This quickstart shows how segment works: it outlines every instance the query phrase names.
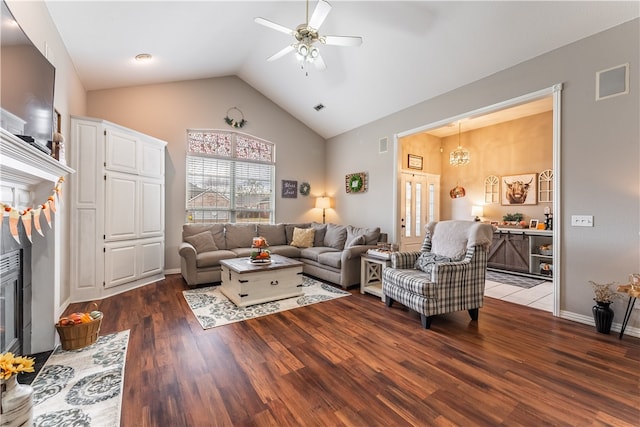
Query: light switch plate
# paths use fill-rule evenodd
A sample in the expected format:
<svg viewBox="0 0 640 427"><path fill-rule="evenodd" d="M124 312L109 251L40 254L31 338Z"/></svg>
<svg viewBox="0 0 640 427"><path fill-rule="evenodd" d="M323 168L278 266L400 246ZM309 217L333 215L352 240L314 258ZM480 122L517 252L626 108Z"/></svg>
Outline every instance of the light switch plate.
<svg viewBox="0 0 640 427"><path fill-rule="evenodd" d="M591 215L572 215L571 220L571 225L574 226L589 227L593 227L593 216Z"/></svg>

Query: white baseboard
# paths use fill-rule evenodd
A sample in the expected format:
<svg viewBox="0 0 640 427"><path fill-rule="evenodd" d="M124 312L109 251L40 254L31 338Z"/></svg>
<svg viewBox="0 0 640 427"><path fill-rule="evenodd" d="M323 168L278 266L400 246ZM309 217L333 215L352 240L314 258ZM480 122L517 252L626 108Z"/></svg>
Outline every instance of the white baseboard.
<svg viewBox="0 0 640 427"><path fill-rule="evenodd" d="M592 316L587 316L571 312L565 311L561 311L559 317L565 319L593 326L595 329L595 324L594 320ZM625 329L624 335L634 336L640 338L640 328L627 326ZM612 325L611 330L613 332L619 333L623 324L614 322Z"/></svg>
<svg viewBox="0 0 640 427"><path fill-rule="evenodd" d="M180 268L176 268L174 269L166 269L164 270L165 274L180 274L181 272Z"/></svg>

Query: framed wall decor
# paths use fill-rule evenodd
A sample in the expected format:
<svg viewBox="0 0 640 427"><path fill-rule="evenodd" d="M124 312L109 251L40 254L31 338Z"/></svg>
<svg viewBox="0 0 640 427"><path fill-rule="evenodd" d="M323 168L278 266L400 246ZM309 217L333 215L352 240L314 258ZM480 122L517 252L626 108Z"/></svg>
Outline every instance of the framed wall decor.
<svg viewBox="0 0 640 427"><path fill-rule="evenodd" d="M424 157L411 154L408 154L408 168L413 169L422 170L423 168L423 158Z"/></svg>
<svg viewBox="0 0 640 427"><path fill-rule="evenodd" d="M297 198L298 188L298 186L297 181L291 180L282 180L282 192L281 194L282 198Z"/></svg>
<svg viewBox="0 0 640 427"><path fill-rule="evenodd" d="M360 172L346 175L345 180L345 188L347 193L359 193L367 191L367 174L364 172Z"/></svg>
<svg viewBox="0 0 640 427"><path fill-rule="evenodd" d="M531 174L527 174L504 176L501 177L502 194L501 197L501 204L509 206L530 205L537 205L537 176L536 172Z"/></svg>

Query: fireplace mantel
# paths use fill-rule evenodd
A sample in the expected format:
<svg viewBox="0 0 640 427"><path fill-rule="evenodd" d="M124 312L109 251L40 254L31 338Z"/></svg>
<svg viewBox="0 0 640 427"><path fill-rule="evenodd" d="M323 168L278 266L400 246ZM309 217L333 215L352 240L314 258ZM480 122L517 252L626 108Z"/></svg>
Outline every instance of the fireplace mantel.
<svg viewBox="0 0 640 427"><path fill-rule="evenodd" d="M65 165L11 134L0 127L0 180L4 183L11 183L23 185L29 187L37 185L45 181L56 182L61 176L65 176L75 171L73 169Z"/></svg>

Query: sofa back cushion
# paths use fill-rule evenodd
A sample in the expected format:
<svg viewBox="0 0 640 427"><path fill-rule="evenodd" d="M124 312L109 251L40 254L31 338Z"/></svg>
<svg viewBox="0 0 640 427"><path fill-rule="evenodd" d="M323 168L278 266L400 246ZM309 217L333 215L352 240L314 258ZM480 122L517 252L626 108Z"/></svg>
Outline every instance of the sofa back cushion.
<svg viewBox="0 0 640 427"><path fill-rule="evenodd" d="M183 224L183 230L182 237L185 242L186 238L203 232L204 231L209 231L213 238L215 244L218 249L225 249L224 224L219 223L215 224Z"/></svg>
<svg viewBox="0 0 640 427"><path fill-rule="evenodd" d="M327 224L326 233L325 232L324 242L323 246L334 248L339 250L343 250L347 237L347 231L346 226L339 225L333 224Z"/></svg>
<svg viewBox="0 0 640 427"><path fill-rule="evenodd" d="M256 223L250 223L246 224L240 223L229 223L225 225L225 229L226 249L243 248L251 248L253 237L257 237Z"/></svg>
<svg viewBox="0 0 640 427"><path fill-rule="evenodd" d="M264 237L267 241L270 246L285 245L289 243L286 238L285 228L285 224L269 224L257 223L257 232L258 236Z"/></svg>
<svg viewBox="0 0 640 427"><path fill-rule="evenodd" d="M311 223L311 227L315 229L314 240L313 246L318 247L324 246L324 240L326 232L327 226L326 224L322 224L315 222Z"/></svg>
<svg viewBox="0 0 640 427"><path fill-rule="evenodd" d="M358 244L371 245L375 245L379 241L380 233L380 227L372 228L364 228L356 227L349 225L347 227L347 235L346 242L351 242L355 240L358 236L364 236L364 243L360 243Z"/></svg>

